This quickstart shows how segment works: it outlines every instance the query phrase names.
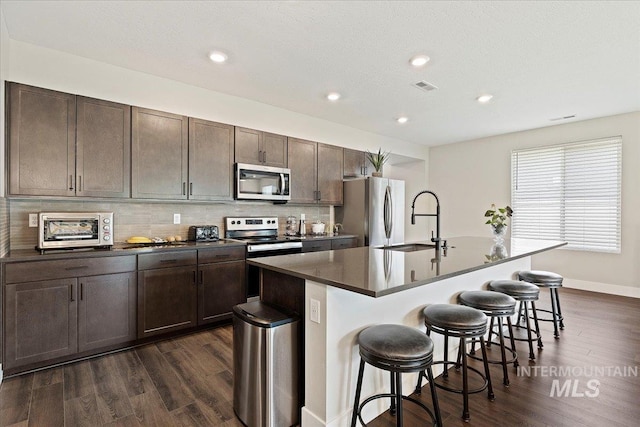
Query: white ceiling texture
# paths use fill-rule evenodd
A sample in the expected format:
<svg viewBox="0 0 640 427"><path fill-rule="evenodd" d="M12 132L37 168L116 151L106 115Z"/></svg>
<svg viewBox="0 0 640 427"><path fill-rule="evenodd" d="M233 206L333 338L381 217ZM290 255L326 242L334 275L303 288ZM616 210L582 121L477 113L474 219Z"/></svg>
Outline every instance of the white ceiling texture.
<svg viewBox="0 0 640 427"><path fill-rule="evenodd" d="M640 110L640 1L460 1L233 1L1 1L10 38L260 102L406 141L427 145L436 145ZM432 60L419 70L411 67L407 61L416 54L427 54ZM221 65L212 63L207 56L215 48L227 52L229 61ZM417 89L413 84L424 79L439 89L427 92ZM331 90L343 94L339 102L329 103L325 97ZM486 92L495 96L488 104L479 104L475 99ZM402 126L395 121L402 115L410 119ZM550 120L575 115L571 119Z"/></svg>

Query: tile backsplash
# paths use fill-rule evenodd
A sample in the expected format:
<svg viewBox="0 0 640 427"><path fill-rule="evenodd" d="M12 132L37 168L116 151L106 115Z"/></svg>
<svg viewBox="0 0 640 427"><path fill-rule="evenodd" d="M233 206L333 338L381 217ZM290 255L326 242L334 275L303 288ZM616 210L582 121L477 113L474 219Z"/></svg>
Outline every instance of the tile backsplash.
<svg viewBox="0 0 640 427"><path fill-rule="evenodd" d="M224 216L278 216L280 232L284 233L287 216L293 215L299 220L301 212L305 214L308 223L318 220L330 225L332 207L320 206L275 205L270 203L260 202L204 203L175 203L128 201L81 201L18 199L0 199L0 244L9 246L11 250L33 248L37 243L37 228L28 227L28 218L30 213L47 212L92 212L101 211L114 212L115 242L122 242L131 236L164 237L174 235L179 235L187 239L189 225L217 225L220 229L220 234L224 232ZM181 224L173 225L173 216L176 212L181 215ZM10 217L8 222L5 209Z"/></svg>
<svg viewBox="0 0 640 427"><path fill-rule="evenodd" d="M0 257L6 255L9 250L9 204L7 199L3 197L0 197Z"/></svg>

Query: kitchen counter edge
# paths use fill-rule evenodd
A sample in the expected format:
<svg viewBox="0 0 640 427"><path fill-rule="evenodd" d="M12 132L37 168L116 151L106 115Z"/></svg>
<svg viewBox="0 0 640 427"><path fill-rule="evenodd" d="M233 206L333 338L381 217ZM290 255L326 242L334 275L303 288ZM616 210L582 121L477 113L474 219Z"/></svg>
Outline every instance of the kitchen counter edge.
<svg viewBox="0 0 640 427"><path fill-rule="evenodd" d="M4 263L30 261L54 260L95 257L102 257L121 256L154 253L160 253L170 251L179 251L241 246L247 246L244 242L233 241L221 239L213 242L194 242L190 241L179 244L166 245L162 244L142 247L128 247L129 245L125 243L116 243L112 249L82 249L60 250L50 250L42 254L38 250L32 249L24 249L12 250L6 255L0 258L0 263Z"/></svg>

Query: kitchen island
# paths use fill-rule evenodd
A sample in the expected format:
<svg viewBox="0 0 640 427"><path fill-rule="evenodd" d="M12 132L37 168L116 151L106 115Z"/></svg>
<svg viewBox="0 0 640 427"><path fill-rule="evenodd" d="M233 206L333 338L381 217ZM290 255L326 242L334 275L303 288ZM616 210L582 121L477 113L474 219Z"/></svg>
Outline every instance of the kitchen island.
<svg viewBox="0 0 640 427"><path fill-rule="evenodd" d="M367 326L384 323L402 324L425 330L421 313L426 305L436 303L456 303L457 294L466 290L484 289L489 280L514 278L517 271L531 269L531 255L563 246L566 242L511 239L502 246L496 246L491 238L470 237L448 238L448 247L436 253L434 248L412 245L387 249L368 247L254 259L247 262L261 269L261 300L298 311L304 317L304 390L301 425L305 427L349 425L356 381L359 356L356 341L357 334ZM363 382L362 397L389 390L388 373L368 368ZM362 417L368 421L386 410L388 402L379 400L366 406ZM434 361L443 359L443 341L437 334L434 338ZM404 374L403 379L403 390L413 390L418 374ZM311 303L317 307L317 321L311 321ZM450 357L455 357L458 348L454 345L450 347Z"/></svg>

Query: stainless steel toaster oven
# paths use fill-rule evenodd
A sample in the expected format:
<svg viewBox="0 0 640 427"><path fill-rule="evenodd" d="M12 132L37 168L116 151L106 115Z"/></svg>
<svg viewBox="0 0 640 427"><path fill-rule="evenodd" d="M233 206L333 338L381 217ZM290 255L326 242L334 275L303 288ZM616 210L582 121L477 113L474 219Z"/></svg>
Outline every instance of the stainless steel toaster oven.
<svg viewBox="0 0 640 427"><path fill-rule="evenodd" d="M37 249L43 251L49 249L62 249L96 247L109 247L113 245L113 213L109 212L96 213L66 212L57 212L53 213L39 213L38 242Z"/></svg>

